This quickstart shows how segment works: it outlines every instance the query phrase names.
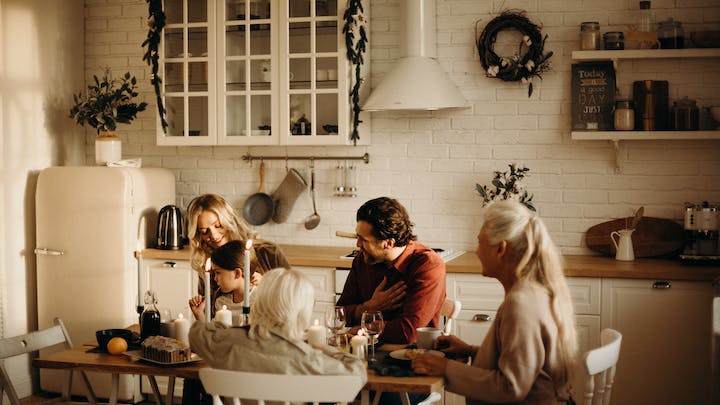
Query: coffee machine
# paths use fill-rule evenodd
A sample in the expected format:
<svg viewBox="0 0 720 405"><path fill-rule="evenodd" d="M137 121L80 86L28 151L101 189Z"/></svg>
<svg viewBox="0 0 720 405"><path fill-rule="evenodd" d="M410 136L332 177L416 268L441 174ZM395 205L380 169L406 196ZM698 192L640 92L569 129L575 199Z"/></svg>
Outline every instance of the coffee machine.
<svg viewBox="0 0 720 405"><path fill-rule="evenodd" d="M679 258L689 261L716 261L720 262L720 203L709 203L706 201L701 203L685 203L684 223L685 235L685 246Z"/></svg>

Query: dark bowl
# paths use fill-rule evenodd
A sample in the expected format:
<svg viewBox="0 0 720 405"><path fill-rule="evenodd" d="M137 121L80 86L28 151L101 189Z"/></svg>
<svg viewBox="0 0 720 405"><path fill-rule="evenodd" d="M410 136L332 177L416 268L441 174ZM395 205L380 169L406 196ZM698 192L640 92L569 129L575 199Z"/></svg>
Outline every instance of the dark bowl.
<svg viewBox="0 0 720 405"><path fill-rule="evenodd" d="M105 352L107 349L107 344L112 338L116 337L120 337L126 340L129 346L133 341L133 331L126 329L107 329L96 331L96 338L98 343L98 347Z"/></svg>

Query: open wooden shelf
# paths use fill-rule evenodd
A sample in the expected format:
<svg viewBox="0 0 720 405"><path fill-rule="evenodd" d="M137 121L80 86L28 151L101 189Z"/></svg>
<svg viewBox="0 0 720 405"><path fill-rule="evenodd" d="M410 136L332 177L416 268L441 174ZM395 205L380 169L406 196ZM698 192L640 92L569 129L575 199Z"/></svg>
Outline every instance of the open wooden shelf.
<svg viewBox="0 0 720 405"><path fill-rule="evenodd" d="M677 140L720 139L720 130L704 130L700 131L571 131L571 138L574 140L607 140L616 142L621 140L625 141L632 140Z"/></svg>
<svg viewBox="0 0 720 405"><path fill-rule="evenodd" d="M656 59L679 58L713 58L720 57L720 48L691 48L687 49L647 49L625 50L607 50L575 51L572 52L572 59L578 61L593 61L610 60L633 59Z"/></svg>

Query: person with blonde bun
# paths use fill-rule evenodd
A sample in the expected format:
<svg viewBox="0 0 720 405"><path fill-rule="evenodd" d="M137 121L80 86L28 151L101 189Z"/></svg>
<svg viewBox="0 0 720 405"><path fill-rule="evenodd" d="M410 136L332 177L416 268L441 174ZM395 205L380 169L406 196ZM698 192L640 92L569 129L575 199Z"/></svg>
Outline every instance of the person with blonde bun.
<svg viewBox="0 0 720 405"><path fill-rule="evenodd" d="M412 362L412 368L417 374L444 375L447 381L446 390L465 396L468 405L509 403L518 404L572 404L570 380L576 362L577 340L572 302L564 274L563 258L542 221L536 214L513 199L490 204L484 212L476 253L481 262L483 275L497 279L504 287L505 297L487 334L479 347L469 344L454 336L440 336L434 346L451 357L463 359L472 358L472 364L426 354L416 357Z"/></svg>

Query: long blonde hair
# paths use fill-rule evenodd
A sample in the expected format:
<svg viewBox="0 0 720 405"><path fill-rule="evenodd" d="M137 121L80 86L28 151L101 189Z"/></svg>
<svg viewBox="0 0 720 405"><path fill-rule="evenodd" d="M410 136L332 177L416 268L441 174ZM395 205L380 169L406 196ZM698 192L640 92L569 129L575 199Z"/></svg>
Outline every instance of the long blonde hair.
<svg viewBox="0 0 720 405"><path fill-rule="evenodd" d="M220 223L223 228L229 231L230 236L229 240L237 240L244 241L248 239L255 239L256 235L244 221L238 217L233 208L224 198L216 194L204 194L195 198L189 203L186 216L188 222L187 227L188 238L190 243L190 257L191 265L201 276L203 271L203 267L205 260L211 256L214 248L208 245L197 230L197 219L203 211L208 211L213 213L217 216Z"/></svg>
<svg viewBox="0 0 720 405"><path fill-rule="evenodd" d="M277 333L292 341L303 341L305 331L309 325L312 314L312 310L314 303L314 287L307 277L298 270L281 268L276 268L266 273L255 293L251 303L250 316L251 321L250 338L269 338L271 332Z"/></svg>
<svg viewBox="0 0 720 405"><path fill-rule="evenodd" d="M558 330L558 342L560 357L565 367L566 375L570 379L577 357L578 346L574 312L569 290L564 274L564 262L561 252L554 243L542 220L533 212L519 202L512 200L505 200L490 204L485 210L482 230L492 245L504 240L507 242L507 253L511 260L517 260L515 275L518 280L532 280L544 286L550 297L551 311Z"/></svg>

